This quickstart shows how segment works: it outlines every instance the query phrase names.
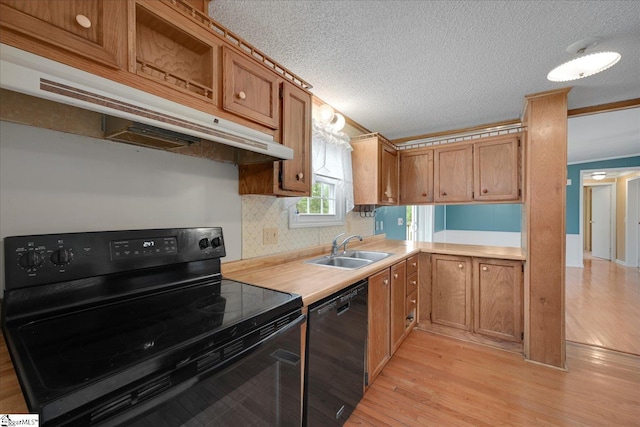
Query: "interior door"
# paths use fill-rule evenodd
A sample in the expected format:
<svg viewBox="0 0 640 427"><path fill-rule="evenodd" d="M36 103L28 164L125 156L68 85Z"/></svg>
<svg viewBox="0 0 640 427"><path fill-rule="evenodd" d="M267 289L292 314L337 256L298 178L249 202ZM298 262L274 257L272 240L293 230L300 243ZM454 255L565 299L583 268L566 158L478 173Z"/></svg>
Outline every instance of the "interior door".
<svg viewBox="0 0 640 427"><path fill-rule="evenodd" d="M611 260L611 186L606 185L604 186L594 186L592 189L592 256L600 258Z"/></svg>

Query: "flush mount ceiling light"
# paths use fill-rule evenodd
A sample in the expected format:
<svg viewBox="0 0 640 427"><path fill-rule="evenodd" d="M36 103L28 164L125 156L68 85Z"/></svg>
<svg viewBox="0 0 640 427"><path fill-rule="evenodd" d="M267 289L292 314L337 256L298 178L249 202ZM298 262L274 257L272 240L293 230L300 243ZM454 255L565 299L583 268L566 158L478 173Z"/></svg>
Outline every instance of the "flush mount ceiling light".
<svg viewBox="0 0 640 427"><path fill-rule="evenodd" d="M603 180L606 176L606 172L595 172L591 174L592 179L597 180Z"/></svg>
<svg viewBox="0 0 640 427"><path fill-rule="evenodd" d="M579 57L560 65L547 74L547 79L556 82L562 82L575 80L593 75L603 71L615 65L621 58L620 53L607 51L608 52L599 52L586 55ZM593 46L597 43L597 39L593 38L589 38L576 42L567 48L568 53L580 54L584 53L587 48Z"/></svg>

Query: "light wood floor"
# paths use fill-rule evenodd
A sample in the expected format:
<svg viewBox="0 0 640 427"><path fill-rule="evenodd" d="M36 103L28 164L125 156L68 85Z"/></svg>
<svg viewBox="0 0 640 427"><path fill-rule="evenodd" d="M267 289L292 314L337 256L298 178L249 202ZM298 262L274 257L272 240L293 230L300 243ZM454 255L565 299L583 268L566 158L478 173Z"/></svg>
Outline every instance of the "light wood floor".
<svg viewBox="0 0 640 427"><path fill-rule="evenodd" d="M501 426L640 426L640 357L574 343L567 343L567 372L527 362L519 355L414 329L369 389L345 426Z"/></svg>
<svg viewBox="0 0 640 427"><path fill-rule="evenodd" d="M566 318L566 339L573 341L640 355L640 270L636 268L624 267L613 262L592 257L585 253L584 268L566 268L565 314Z"/></svg>

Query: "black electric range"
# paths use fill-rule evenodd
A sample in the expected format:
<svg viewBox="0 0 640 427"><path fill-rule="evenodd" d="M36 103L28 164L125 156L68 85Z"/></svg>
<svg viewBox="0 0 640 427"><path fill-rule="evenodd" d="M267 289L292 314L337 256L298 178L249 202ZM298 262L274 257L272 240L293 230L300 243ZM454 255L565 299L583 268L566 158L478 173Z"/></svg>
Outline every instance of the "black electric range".
<svg viewBox="0 0 640 427"><path fill-rule="evenodd" d="M221 228L192 228L101 232L9 237L5 239L5 291L2 314L3 332L30 411L39 413L42 425L120 425L140 417L188 390L192 386L235 364L286 329L303 322L301 297L221 278L220 258L226 255ZM289 365L297 365L299 354L295 341L283 354Z"/></svg>

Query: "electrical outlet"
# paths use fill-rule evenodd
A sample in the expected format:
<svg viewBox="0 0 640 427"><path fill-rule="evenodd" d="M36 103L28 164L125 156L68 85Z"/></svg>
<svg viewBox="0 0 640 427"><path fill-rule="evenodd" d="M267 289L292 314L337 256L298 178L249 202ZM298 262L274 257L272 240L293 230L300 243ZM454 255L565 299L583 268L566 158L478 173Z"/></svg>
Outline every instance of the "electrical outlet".
<svg viewBox="0 0 640 427"><path fill-rule="evenodd" d="M402 218L398 218L397 220L398 226L402 226L404 223L404 219Z"/></svg>
<svg viewBox="0 0 640 427"><path fill-rule="evenodd" d="M277 244L278 242L278 232L279 232L278 228L263 228L263 244L266 245Z"/></svg>

